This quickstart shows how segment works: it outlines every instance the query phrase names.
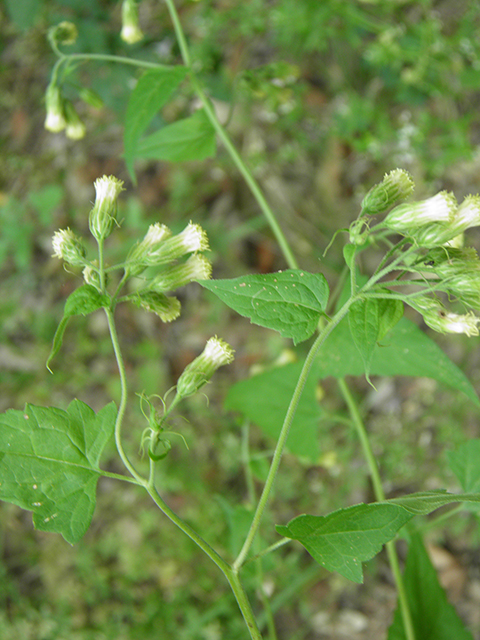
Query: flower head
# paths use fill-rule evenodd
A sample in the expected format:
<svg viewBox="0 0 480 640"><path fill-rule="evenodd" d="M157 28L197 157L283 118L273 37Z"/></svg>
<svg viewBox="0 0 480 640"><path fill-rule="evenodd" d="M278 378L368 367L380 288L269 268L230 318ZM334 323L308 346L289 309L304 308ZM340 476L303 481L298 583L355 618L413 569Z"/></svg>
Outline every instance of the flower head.
<svg viewBox="0 0 480 640"><path fill-rule="evenodd" d="M208 238L205 231L197 224L190 222L184 230L180 233L168 238L157 247L153 247L146 257L146 265L153 266L168 263L190 253L205 251L209 250Z"/></svg>
<svg viewBox="0 0 480 640"><path fill-rule="evenodd" d="M138 8L136 0L124 0L122 7L122 23L121 38L128 44L134 44L143 39L144 35L139 25L139 21Z"/></svg>
<svg viewBox="0 0 480 640"><path fill-rule="evenodd" d="M230 345L215 336L209 339L202 354L190 363L185 369L178 380L177 385L177 395L181 397L186 397L195 393L210 380L214 372L221 366L231 363L234 358L234 351Z"/></svg>
<svg viewBox="0 0 480 640"><path fill-rule="evenodd" d="M442 333L464 333L468 336L475 336L480 334L477 326L480 321L472 312L462 315L457 314L447 311L443 304L436 298L428 296L420 296L410 300L408 304L421 313L426 324L435 331Z"/></svg>
<svg viewBox="0 0 480 640"><path fill-rule="evenodd" d="M201 254L193 254L186 262L166 269L160 274L155 277L149 285L150 289L163 292L173 290L183 286L193 281L204 280L211 278L212 267L210 262Z"/></svg>
<svg viewBox="0 0 480 640"><path fill-rule="evenodd" d="M82 139L85 135L86 131L85 125L78 115L72 103L68 100L65 101L66 136L71 139L76 140Z"/></svg>
<svg viewBox="0 0 480 640"><path fill-rule="evenodd" d="M141 291L131 299L133 303L147 311L155 313L164 322L170 322L176 319L180 314L181 305L178 299L172 296L166 296L161 293L153 291Z"/></svg>
<svg viewBox="0 0 480 640"><path fill-rule="evenodd" d="M57 25L51 28L49 32L49 37L53 39L55 43L65 45L71 45L75 43L77 39L78 35L78 31L76 26L74 23L67 21L62 21Z"/></svg>
<svg viewBox="0 0 480 640"><path fill-rule="evenodd" d="M408 197L414 191L414 184L410 175L405 171L401 169L396 169L385 175L383 181L372 188L363 199L362 206L362 212L371 215L384 212L399 201Z"/></svg>
<svg viewBox="0 0 480 640"><path fill-rule="evenodd" d="M456 200L453 194L445 191L443 191L426 200L414 203L408 203L397 206L388 214L384 221L385 226L392 230L405 235L413 235L413 231L425 225L441 223L447 225L452 222L457 206Z"/></svg>
<svg viewBox="0 0 480 640"><path fill-rule="evenodd" d="M117 210L117 199L123 188L123 182L112 176L103 176L95 181L94 185L96 193L96 197L94 206L89 215L89 225L91 234L99 241L109 236L115 223L115 218Z"/></svg>
<svg viewBox="0 0 480 640"><path fill-rule="evenodd" d="M55 133L62 131L66 126L64 107L64 101L60 89L56 83L52 82L47 89L45 98L46 104L46 112L45 129Z"/></svg>
<svg viewBox="0 0 480 640"><path fill-rule="evenodd" d="M139 275L146 268L148 261L148 256L153 253L160 250L162 243L171 236L171 231L167 226L159 223L155 223L150 226L142 241L133 246L128 255L125 268L126 273L130 276Z"/></svg>
<svg viewBox="0 0 480 640"><path fill-rule="evenodd" d="M85 266L85 261L86 251L82 241L75 233L68 228L56 231L52 239L53 253L53 257L57 257L74 266Z"/></svg>

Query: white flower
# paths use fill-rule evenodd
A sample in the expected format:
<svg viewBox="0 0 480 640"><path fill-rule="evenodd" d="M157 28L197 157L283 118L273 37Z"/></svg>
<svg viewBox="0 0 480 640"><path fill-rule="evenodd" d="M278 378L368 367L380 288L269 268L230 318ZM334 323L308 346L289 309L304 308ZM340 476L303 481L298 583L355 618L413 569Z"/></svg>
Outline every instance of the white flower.
<svg viewBox="0 0 480 640"><path fill-rule="evenodd" d="M147 233L142 241L145 245L153 248L155 245L160 243L170 236L171 236L171 232L169 228L165 225L160 223L156 223L149 226Z"/></svg>
<svg viewBox="0 0 480 640"><path fill-rule="evenodd" d="M209 339L202 354L187 366L181 375L177 383L177 395L181 397L186 397L193 394L206 384L216 370L222 366L231 363L234 358L234 351L230 345L215 336Z"/></svg>
<svg viewBox="0 0 480 640"><path fill-rule="evenodd" d="M210 262L201 254L193 254L185 263L168 268L154 278L149 286L150 289L161 292L170 291L186 285L192 281L205 280L211 278L212 267Z"/></svg>
<svg viewBox="0 0 480 640"><path fill-rule="evenodd" d="M371 215L384 212L400 200L407 198L414 191L414 184L410 175L405 171L401 169L396 169L385 175L383 181L372 188L367 194L363 200L362 205L362 213L367 213Z"/></svg>
<svg viewBox="0 0 480 640"><path fill-rule="evenodd" d="M456 212L453 221L455 229L459 229L456 234L459 234L466 229L476 226L480 226L480 197L471 195L466 197Z"/></svg>
<svg viewBox="0 0 480 640"><path fill-rule="evenodd" d="M64 260L70 264L76 266L84 266L85 262L86 251L80 238L74 234L74 232L67 228L55 232L52 239L53 252L53 256Z"/></svg>
<svg viewBox="0 0 480 640"><path fill-rule="evenodd" d="M143 39L144 35L139 25L138 7L135 0L124 0L122 7L122 23L121 38L128 44L134 44Z"/></svg>
<svg viewBox="0 0 480 640"><path fill-rule="evenodd" d="M209 249L208 239L205 231L197 224L190 222L187 226L177 237L178 241L182 243L185 253L210 250Z"/></svg>
<svg viewBox="0 0 480 640"><path fill-rule="evenodd" d="M64 102L59 87L55 84L51 83L47 89L46 96L46 112L45 129L55 133L62 131L66 127L66 123L64 109Z"/></svg>
<svg viewBox="0 0 480 640"><path fill-rule="evenodd" d="M205 358L211 361L216 368L231 363L234 358L234 351L227 343L215 336L209 339L206 344L203 354Z"/></svg>
<svg viewBox="0 0 480 640"><path fill-rule="evenodd" d="M117 209L117 199L123 188L123 182L113 176L103 176L95 181L94 185L96 193L96 197L94 206L89 215L89 225L92 235L98 240L102 240L108 236L111 232L115 223L115 217Z"/></svg>
<svg viewBox="0 0 480 640"><path fill-rule="evenodd" d="M209 250L208 238L205 231L197 224L190 222L184 230L180 233L168 238L157 247L151 250L146 257L145 261L148 266L155 266L171 262L189 253Z"/></svg>
<svg viewBox="0 0 480 640"><path fill-rule="evenodd" d="M400 205L392 210L385 219L384 224L389 228L400 233L408 235L410 231L427 224L438 223L448 223L453 220L457 206L456 200L453 194L443 191L428 199L415 203L408 203Z"/></svg>
<svg viewBox="0 0 480 640"><path fill-rule="evenodd" d="M460 315L447 312L443 317L439 319L437 324L438 328L435 330L447 333L464 333L468 336L475 336L479 335L479 331L477 325L480 321L472 312L465 315Z"/></svg>

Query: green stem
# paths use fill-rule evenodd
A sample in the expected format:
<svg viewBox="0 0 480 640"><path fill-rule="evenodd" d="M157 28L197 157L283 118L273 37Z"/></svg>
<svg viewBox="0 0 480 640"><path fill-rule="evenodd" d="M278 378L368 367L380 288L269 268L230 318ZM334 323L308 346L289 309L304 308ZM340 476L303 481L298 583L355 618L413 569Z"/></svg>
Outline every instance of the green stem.
<svg viewBox="0 0 480 640"><path fill-rule="evenodd" d="M269 635L269 640L278 640L276 631L274 618L269 598L264 589L264 576L261 556L258 552L255 557L255 566L257 587L262 603ZM250 465L249 432L249 425L247 421L242 427L242 462L244 466L249 503L253 505L256 501L256 494L253 476ZM255 540L256 547L258 547L259 538Z"/></svg>
<svg viewBox="0 0 480 640"><path fill-rule="evenodd" d="M140 484L144 484L144 480L135 469L129 460L124 450L121 435L121 429L127 403L128 393L128 389L124 362L120 347L113 314L112 309L105 308L111 339L118 367L121 384L121 397L116 419L115 428L115 441L118 452L125 466L131 474Z"/></svg>
<svg viewBox="0 0 480 640"><path fill-rule="evenodd" d="M171 69L171 66L145 61L140 59L130 58L122 56L103 54L86 54L82 53L76 54L64 54L60 52L60 59L57 61L56 66L69 63L76 60L81 62L86 61L101 61L118 63L138 67L136 68L159 69Z"/></svg>
<svg viewBox="0 0 480 640"><path fill-rule="evenodd" d="M275 215L266 200L261 189L231 141L226 131L219 121L210 101L200 84L191 67L190 55L188 47L175 5L173 0L165 0L174 26L184 64L190 69L192 84L198 96L211 123L226 149L235 165L247 184L269 224L289 267L297 270L298 264L286 238L277 221Z"/></svg>
<svg viewBox="0 0 480 640"><path fill-rule="evenodd" d="M162 512L181 530L213 561L222 572L226 578L234 594L247 626L252 640L262 640L262 636L257 624L249 601L238 575L208 543L191 527L180 518L163 500L154 486L150 483L143 483L152 499Z"/></svg>
<svg viewBox="0 0 480 640"><path fill-rule="evenodd" d="M306 358L286 414L273 456L267 477L253 520L242 549L232 567L238 571L245 561L259 527L265 509L272 491L274 483L294 416L309 373L319 349L333 330L347 313L356 298L352 296L335 315L317 337Z"/></svg>
<svg viewBox="0 0 480 640"><path fill-rule="evenodd" d="M378 502L384 502L385 496L378 468L377 462L373 454L366 430L357 405L344 379L340 378L338 384L347 405L358 436L369 468L375 496ZM407 640L415 640L415 634L410 610L396 550L394 542L391 541L386 544L387 554L396 585L405 633Z"/></svg>

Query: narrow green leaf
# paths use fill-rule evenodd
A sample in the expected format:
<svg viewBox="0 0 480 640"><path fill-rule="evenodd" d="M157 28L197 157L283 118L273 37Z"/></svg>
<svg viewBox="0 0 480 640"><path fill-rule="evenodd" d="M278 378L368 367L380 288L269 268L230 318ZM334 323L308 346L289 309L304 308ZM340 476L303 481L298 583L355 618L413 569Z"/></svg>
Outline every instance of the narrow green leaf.
<svg viewBox="0 0 480 640"><path fill-rule="evenodd" d="M138 141L156 114L168 101L186 75L187 69L182 66L174 66L145 72L140 78L130 97L126 112L124 137L125 157L127 168L134 182L135 178L133 165L136 154Z"/></svg>
<svg viewBox="0 0 480 640"><path fill-rule="evenodd" d="M230 387L225 402L225 407L230 410L238 411L246 418L261 428L263 432L277 441L294 390L298 380L303 363L292 363L281 367L277 367L238 382ZM287 442L288 449L293 453L315 464L318 460L319 451L318 428L323 412L315 397L317 379L313 376L309 376L307 380L291 426Z"/></svg>
<svg viewBox="0 0 480 640"><path fill-rule="evenodd" d="M325 516L302 515L289 522L287 526L276 525L276 529L279 534L299 541L319 564L330 571L339 573L348 579L358 583L363 582L362 563L374 557L381 549L383 545L394 537L401 527L413 517L410 513L401 507L393 504L378 503L370 505L361 504L334 512Z"/></svg>
<svg viewBox="0 0 480 640"><path fill-rule="evenodd" d="M108 306L109 302L108 297L101 294L92 285L83 285L75 290L66 300L64 311L64 315L58 326L54 337L51 351L47 360L46 367L50 370L50 363L61 348L65 331L70 317L77 315L86 315L95 311L104 306Z"/></svg>
<svg viewBox="0 0 480 640"><path fill-rule="evenodd" d="M135 156L140 158L155 159L173 162L200 160L214 156L216 151L215 132L203 109L195 112L192 116L166 126L139 141L137 147Z"/></svg>
<svg viewBox="0 0 480 640"><path fill-rule="evenodd" d="M350 329L353 341L361 356L364 364L366 378L369 382L369 377L372 357L378 341L380 328L380 321L379 300L369 298L354 303L349 310L348 317Z"/></svg>
<svg viewBox="0 0 480 640"><path fill-rule="evenodd" d="M479 407L480 401L473 387L465 375L447 356L429 336L418 328L412 321L403 317L389 333L387 344L379 346L373 354L370 371L370 375L389 376L401 375L431 378L455 390L462 392ZM361 356L354 346L348 323L345 318L335 329L323 345L315 364L315 372L321 378L329 377L360 376L364 374L364 366Z"/></svg>
<svg viewBox="0 0 480 640"><path fill-rule="evenodd" d="M264 275L251 275L229 280L202 280L200 284L211 291L231 308L241 315L250 318L252 323L279 331L282 336L292 338L295 344L306 340L314 333L321 315L324 311L328 300L328 285L323 275L297 270L287 270L287 271Z"/></svg>
<svg viewBox="0 0 480 640"><path fill-rule="evenodd" d="M448 601L445 593L438 580L436 572L424 547L421 537L417 534L411 537L403 579L408 603L412 619L415 635L418 640L473 640L471 633L467 630L453 607ZM400 608L398 606L388 634L388 640L406 640Z"/></svg>
<svg viewBox="0 0 480 640"><path fill-rule="evenodd" d="M448 452L447 456L448 464L460 483L463 490L467 492L480 492L480 439L472 439L460 445L455 451Z"/></svg>
<svg viewBox="0 0 480 640"><path fill-rule="evenodd" d="M82 402L75 400L66 411L52 407L39 407L27 404L24 411L10 410L0 416L0 499L11 503L33 512L33 524L39 530L60 533L66 541L72 544L79 541L88 529L95 507L96 485L101 473L98 467L99 458L108 439L113 435L117 408L112 402L96 414Z"/></svg>

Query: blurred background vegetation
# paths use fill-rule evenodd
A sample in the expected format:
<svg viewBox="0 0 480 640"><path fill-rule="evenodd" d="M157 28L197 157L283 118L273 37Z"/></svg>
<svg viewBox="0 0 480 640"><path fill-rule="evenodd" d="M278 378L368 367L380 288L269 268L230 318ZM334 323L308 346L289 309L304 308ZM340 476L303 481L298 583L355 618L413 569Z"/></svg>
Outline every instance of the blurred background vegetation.
<svg viewBox="0 0 480 640"><path fill-rule="evenodd" d="M480 172L480 3L463 0L178 0L177 5L197 69L231 135L274 208L303 268L324 272L333 287L341 267L341 241L322 257L334 231L350 223L365 192L389 170L400 166L413 174L419 199L446 188L461 197L478 191ZM113 173L127 183L118 214L123 224L108 246L112 257L120 254L156 220L178 231L191 219L208 230L215 278L282 269L286 265L254 200L221 147L216 158L200 163L137 163L138 188L132 186L122 159L122 123L128 98L138 74L133 67L95 62L79 65L68 79L68 92L87 127L87 136L78 142L44 131L44 94L55 59L45 39L48 27L66 19L76 23L80 36L72 51L129 55L173 65L181 60L165 4L142 0L139 15L146 39L130 48L120 40L120 3L104 0L6 0L0 7L0 141L0 316L0 410L22 407L25 402L63 407L76 396L97 410L120 393L106 325L99 313L71 324L51 377L44 366L66 296L82 282L78 273L66 273L59 261L51 259L51 235L67 225L86 236L95 178ZM94 523L83 541L72 549L58 536L33 532L30 515L10 505L0 504L0 637L5 640L99 640L116 639L239 640L247 637L233 598L213 565L161 515L136 488L101 481ZM237 317L193 284L182 291L183 316L169 326L135 309L119 307L118 320L132 391L163 394L211 335L218 334L234 346L238 359L208 387L209 403L201 396L192 399L176 423L188 442L188 451L178 439L162 467L159 486L168 503L226 554L234 554L250 511L241 451L247 429L238 416L221 409L228 385L285 357L288 342ZM445 452L469 437L479 437L478 413L468 400L423 379L378 380L376 394L361 380L354 380L389 494L457 486L445 468ZM383 555L370 563L363 588L322 572L294 545L266 559L262 583L271 596L281 640L384 638L396 596ZM272 526L305 511L319 513L373 498L357 441L347 425L333 420L321 425L321 455L316 465L286 455L269 518L262 529L267 544L275 540ZM476 518L466 515L429 538L432 552L449 560L442 574L459 612L480 639L480 559ZM438 338L438 342L480 388L478 339ZM272 442L251 424L252 469L258 490ZM193 95L185 87L159 115L156 124L173 121L191 110ZM134 457L143 427L138 402L133 397L125 427ZM318 386L318 397L330 414L345 412L331 379ZM105 464L111 471L123 472L111 444ZM94 91L104 104L94 108L81 87ZM246 586L255 590L259 576L247 569ZM474 229L469 240L478 247L480 238Z"/></svg>

